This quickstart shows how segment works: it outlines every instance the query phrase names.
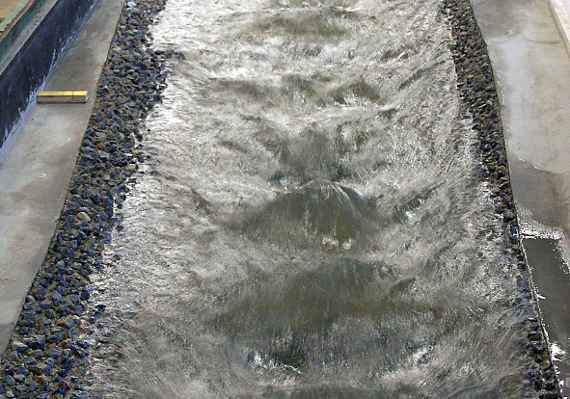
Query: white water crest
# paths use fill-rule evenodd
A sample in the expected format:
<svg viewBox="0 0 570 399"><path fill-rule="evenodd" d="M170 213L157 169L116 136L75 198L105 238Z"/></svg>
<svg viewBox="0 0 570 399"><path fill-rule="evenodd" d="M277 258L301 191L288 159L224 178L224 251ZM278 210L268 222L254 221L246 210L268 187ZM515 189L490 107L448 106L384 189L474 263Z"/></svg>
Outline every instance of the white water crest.
<svg viewBox="0 0 570 399"><path fill-rule="evenodd" d="M96 284L103 289L97 299L108 304L110 345L119 358L100 348L94 364L95 388L103 397L204 399L233 398L311 399L422 398L520 398L524 367L515 343L520 334L514 326L525 315L514 313L516 263L504 249L502 229L477 175L476 137L468 121L461 120L454 68L449 49L450 33L438 0L222 0L210 1L170 0L153 32L155 48L177 52L163 101L148 119L145 149L153 157L122 208L124 230L116 233L108 251L121 257Z"/></svg>

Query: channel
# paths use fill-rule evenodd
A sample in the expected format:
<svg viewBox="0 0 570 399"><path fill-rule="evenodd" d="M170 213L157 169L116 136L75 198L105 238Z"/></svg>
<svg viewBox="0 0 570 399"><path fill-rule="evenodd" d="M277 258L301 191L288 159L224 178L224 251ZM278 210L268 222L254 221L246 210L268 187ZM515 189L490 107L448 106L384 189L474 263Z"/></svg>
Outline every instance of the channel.
<svg viewBox="0 0 570 399"><path fill-rule="evenodd" d="M440 1L272 0L222 0L211 2L169 0L152 32L154 50L170 54L168 86L146 122L144 149L149 158L137 171L137 181L116 211L121 223L106 249L107 269L93 278L98 301L106 304L105 341L93 354L92 391L109 398L304 398L520 398L528 387L522 384L528 365L519 343L526 338L519 325L529 316L518 307L517 260L506 248L502 217L496 214L491 188L480 175L479 139L471 120L463 114L451 46L451 31Z"/></svg>

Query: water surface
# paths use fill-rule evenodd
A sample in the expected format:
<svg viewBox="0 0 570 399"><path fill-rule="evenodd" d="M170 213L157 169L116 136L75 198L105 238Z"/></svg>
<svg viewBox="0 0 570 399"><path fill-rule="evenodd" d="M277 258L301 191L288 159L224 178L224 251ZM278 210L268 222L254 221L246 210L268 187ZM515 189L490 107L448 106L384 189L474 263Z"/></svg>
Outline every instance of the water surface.
<svg viewBox="0 0 570 399"><path fill-rule="evenodd" d="M149 118L146 151L153 157L122 209L124 230L116 233L108 252L121 257L95 285L105 290L97 297L108 304L111 349L100 349L93 369L97 390L110 398L293 398L298 399L435 398L519 398L523 367L515 349L515 330L513 261L503 249L503 234L483 184L476 177L475 135L468 121L460 120L454 68L448 48L451 38L437 0L409 1L375 0L220 0L208 2L170 0L154 32L156 48L178 52L163 102Z"/></svg>

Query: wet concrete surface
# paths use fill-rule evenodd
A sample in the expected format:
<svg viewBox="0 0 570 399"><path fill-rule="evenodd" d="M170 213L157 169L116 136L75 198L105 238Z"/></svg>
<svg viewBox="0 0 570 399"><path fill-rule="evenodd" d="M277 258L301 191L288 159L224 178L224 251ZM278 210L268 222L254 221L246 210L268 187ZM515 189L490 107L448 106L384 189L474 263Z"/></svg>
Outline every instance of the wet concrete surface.
<svg viewBox="0 0 570 399"><path fill-rule="evenodd" d="M501 102L512 184L519 215L525 247L538 293L547 298L539 303L551 341L563 349L567 348L570 336L570 319L565 312L568 306L570 283L568 275L568 240L570 229L570 162L568 158L570 151L570 61L547 0L474 0L473 4L480 27L487 43L494 70ZM558 365L562 372L561 382L568 378L570 369L566 361L560 358Z"/></svg>
<svg viewBox="0 0 570 399"><path fill-rule="evenodd" d="M18 318L24 298L37 271L43 261L66 195L68 185L82 138L93 108L95 88L102 68L106 60L109 47L122 6L122 1L103 0L85 27L77 41L64 57L46 84L46 88L62 90L75 89L89 90L91 98L86 105L62 105L32 106L21 128L16 131L5 144L0 155L0 304L0 355L11 337L13 327Z"/></svg>
<svg viewBox="0 0 570 399"><path fill-rule="evenodd" d="M566 232L570 231L570 163L567 158L570 148L570 113L568 109L570 105L570 63L546 0L516 1L476 0L474 6L480 26L489 48L503 106L503 115L511 169L512 184L518 204L530 213L535 221Z"/></svg>
<svg viewBox="0 0 570 399"><path fill-rule="evenodd" d="M562 374L561 382L566 386L570 383L569 375L570 369L570 363L564 353L570 351L570 344L568 330L570 323L570 303L568 299L568 288L570 284L570 275L567 269L561 264L558 246L555 240L545 239L531 239L523 241L527 252L528 259L534 271L534 280L539 295L540 305L546 325L554 356Z"/></svg>

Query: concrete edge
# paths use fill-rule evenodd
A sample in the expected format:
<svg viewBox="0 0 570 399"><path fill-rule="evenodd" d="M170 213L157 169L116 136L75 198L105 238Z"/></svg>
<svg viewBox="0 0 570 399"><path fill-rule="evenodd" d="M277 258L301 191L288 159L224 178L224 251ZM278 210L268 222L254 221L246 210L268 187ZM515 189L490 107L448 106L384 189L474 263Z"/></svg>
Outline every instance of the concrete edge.
<svg viewBox="0 0 570 399"><path fill-rule="evenodd" d="M570 55L570 2L563 3L563 0L549 0L548 3L561 36L565 44L569 57Z"/></svg>

